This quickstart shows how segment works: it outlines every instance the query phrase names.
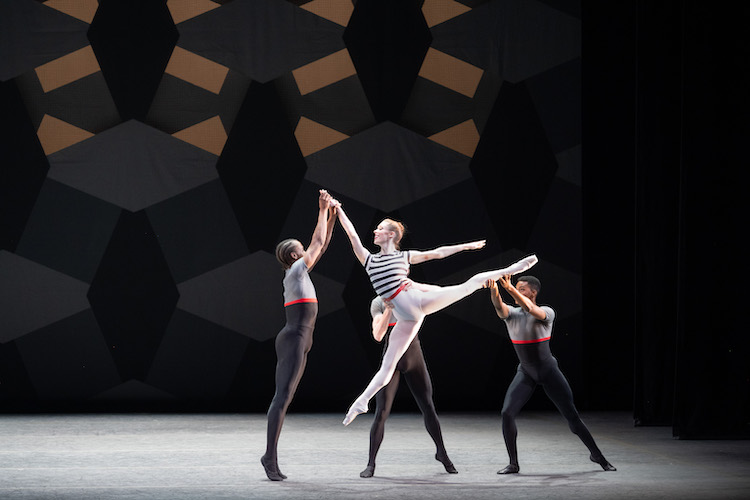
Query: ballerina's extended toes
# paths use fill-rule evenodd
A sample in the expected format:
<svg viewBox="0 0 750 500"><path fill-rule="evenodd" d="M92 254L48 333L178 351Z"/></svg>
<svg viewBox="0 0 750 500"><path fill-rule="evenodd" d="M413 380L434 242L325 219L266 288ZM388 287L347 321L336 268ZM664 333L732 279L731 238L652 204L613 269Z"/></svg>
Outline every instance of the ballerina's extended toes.
<svg viewBox="0 0 750 500"><path fill-rule="evenodd" d="M601 466L604 471L616 471L617 469L611 464L602 456L600 458L596 458L592 455L591 454L590 459L591 461L597 463Z"/></svg>
<svg viewBox="0 0 750 500"><path fill-rule="evenodd" d="M453 464L450 459L446 456L441 456L436 453L435 459L443 464L446 471L451 474L457 474L458 472Z"/></svg>
<svg viewBox="0 0 750 500"><path fill-rule="evenodd" d="M276 465L267 460L264 455L260 460L265 470L267 476L270 480L275 481L280 481L285 480L287 476L283 475L278 469Z"/></svg>
<svg viewBox="0 0 750 500"><path fill-rule="evenodd" d="M537 255L533 254L520 260L508 268L509 272L508 274L517 274L525 271L529 269L538 263Z"/></svg>
<svg viewBox="0 0 750 500"><path fill-rule="evenodd" d="M375 465L369 465L360 473L360 477L365 478L369 478L374 476Z"/></svg>
<svg viewBox="0 0 750 500"><path fill-rule="evenodd" d="M362 405L355 402L349 409L342 423L345 426L347 426L360 414L366 413L368 410L367 405Z"/></svg>

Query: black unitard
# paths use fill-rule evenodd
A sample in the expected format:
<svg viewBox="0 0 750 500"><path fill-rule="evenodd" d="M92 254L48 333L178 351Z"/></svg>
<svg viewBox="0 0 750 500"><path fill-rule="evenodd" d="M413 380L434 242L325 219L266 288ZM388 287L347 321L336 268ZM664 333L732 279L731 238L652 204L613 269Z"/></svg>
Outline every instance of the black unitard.
<svg viewBox="0 0 750 500"><path fill-rule="evenodd" d="M437 449L436 458L441 461L449 472L455 471L449 459L443 442L441 429L432 397L432 385L423 354L419 338L415 337L411 344L399 361L391 381L376 394L376 409L370 435L370 445L368 467L374 469L376 456L384 437L385 422L391 411L393 402L399 386L400 376L403 375L418 406L423 415L426 429L436 445ZM387 340L383 352L387 349Z"/></svg>
<svg viewBox="0 0 750 500"><path fill-rule="evenodd" d="M502 411L502 429L511 464L518 465L516 441L517 437L517 430L515 419L538 385L542 385L547 395L567 421L571 431L580 438L590 451L592 460L601 461L603 457L590 432L580 418L574 403L573 396L569 383L559 368L557 360L551 353L549 338L538 341L527 341L513 344L520 363L515 376L506 393Z"/></svg>
<svg viewBox="0 0 750 500"><path fill-rule="evenodd" d="M262 457L268 474L269 466L272 472L278 472L277 455L277 446L287 409L295 393L306 366L307 355L313 344L313 332L318 310L318 302L298 302L285 307L286 324L276 337L275 344L277 362L275 374L276 390L268 411L267 442L266 454Z"/></svg>

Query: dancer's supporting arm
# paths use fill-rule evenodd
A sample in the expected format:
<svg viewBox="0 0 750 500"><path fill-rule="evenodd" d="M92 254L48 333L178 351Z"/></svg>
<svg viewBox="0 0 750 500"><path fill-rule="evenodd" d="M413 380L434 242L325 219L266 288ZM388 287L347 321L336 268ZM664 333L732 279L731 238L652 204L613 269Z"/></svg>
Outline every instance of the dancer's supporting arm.
<svg viewBox="0 0 750 500"><path fill-rule="evenodd" d="M485 288L490 289L490 297L496 313L498 317L502 319L506 319L509 315L509 309L507 305L500 297L499 289L495 280L490 279L485 282Z"/></svg>
<svg viewBox="0 0 750 500"><path fill-rule="evenodd" d="M370 253L363 245L353 225L340 204L338 204L337 207L338 218L341 225L349 238L353 250L355 255L361 264L364 265L367 258Z"/></svg>
<svg viewBox="0 0 750 500"><path fill-rule="evenodd" d="M377 342L381 342L389 326L395 323L395 319L392 312L393 306L392 302L387 300L381 301L384 305L382 309L373 301L371 308L372 322L372 333L374 338ZM405 291L411 289L421 291L439 290L441 286L415 282L407 278L404 288Z"/></svg>
<svg viewBox="0 0 750 500"><path fill-rule="evenodd" d="M482 249L485 245L487 240L479 240L472 242L454 245L441 246L432 250L422 251L410 250L410 263L415 264L435 259L441 259L453 255L462 251Z"/></svg>
<svg viewBox="0 0 750 500"><path fill-rule="evenodd" d="M377 342L381 342L387 331L392 318L393 304L389 301L382 301L384 306L382 310L374 304L371 308L372 322L372 333L373 337Z"/></svg>
<svg viewBox="0 0 750 500"><path fill-rule="evenodd" d="M337 216L336 207L332 204L337 203L335 200L331 199L329 206L327 210L327 228L324 242L322 247L319 253L317 258L313 264L313 267L320 259L320 258L327 249L329 245L332 238L332 234L334 229ZM309 269L313 268L309 265Z"/></svg>
<svg viewBox="0 0 750 500"><path fill-rule="evenodd" d="M303 258L309 270L315 265L327 246L328 228L328 211L331 201L331 195L324 190L320 190L318 216L317 223L312 236L311 241L304 254Z"/></svg>
<svg viewBox="0 0 750 500"><path fill-rule="evenodd" d="M511 275L507 275L502 277L498 280L500 284L513 298L519 306L531 314L535 318L539 320L545 320L547 316L546 312L533 301L529 298L520 292L518 290L511 282Z"/></svg>

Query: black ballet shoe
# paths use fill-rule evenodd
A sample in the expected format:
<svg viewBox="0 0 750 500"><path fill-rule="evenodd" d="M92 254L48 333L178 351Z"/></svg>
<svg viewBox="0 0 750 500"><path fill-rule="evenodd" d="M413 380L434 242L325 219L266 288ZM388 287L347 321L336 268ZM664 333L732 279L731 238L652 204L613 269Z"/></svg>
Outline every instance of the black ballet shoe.
<svg viewBox="0 0 750 500"><path fill-rule="evenodd" d="M497 470L497 474L512 474L517 473L520 471L520 467L518 465L514 464L509 464L509 465L502 469L498 471Z"/></svg>
<svg viewBox="0 0 750 500"><path fill-rule="evenodd" d="M360 474L361 479L362 478L369 478L374 476L375 465L368 465Z"/></svg>
<svg viewBox="0 0 750 500"><path fill-rule="evenodd" d="M272 481L281 481L287 478L286 476L280 473L277 467L267 461L264 455L260 460L264 468L266 474L268 478Z"/></svg>
<svg viewBox="0 0 750 500"><path fill-rule="evenodd" d="M611 464L602 456L598 459L597 459L592 455L591 454L590 459L591 461L597 463L601 466L604 471L616 471L617 469Z"/></svg>
<svg viewBox="0 0 750 500"><path fill-rule="evenodd" d="M436 454L435 459L443 464L446 471L447 472L451 474L457 474L458 472L453 464L450 459L446 456L441 458L438 454Z"/></svg>

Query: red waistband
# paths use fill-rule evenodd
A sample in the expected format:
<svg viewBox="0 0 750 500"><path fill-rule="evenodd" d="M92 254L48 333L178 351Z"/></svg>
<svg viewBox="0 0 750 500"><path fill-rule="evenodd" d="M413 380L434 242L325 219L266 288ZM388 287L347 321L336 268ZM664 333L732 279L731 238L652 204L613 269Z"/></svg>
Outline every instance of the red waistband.
<svg viewBox="0 0 750 500"><path fill-rule="evenodd" d="M392 300L402 291L406 288L408 282L404 281L394 293L389 297L384 299L384 300L388 301Z"/></svg>
<svg viewBox="0 0 750 500"><path fill-rule="evenodd" d="M530 340L515 340L511 339L512 344L521 344L540 343L551 339L551 335L550 337L543 338Z"/></svg>
<svg viewBox="0 0 750 500"><path fill-rule="evenodd" d="M284 304L284 307L295 304L300 303L314 303L318 302L317 298L303 298L297 300L291 301Z"/></svg>

